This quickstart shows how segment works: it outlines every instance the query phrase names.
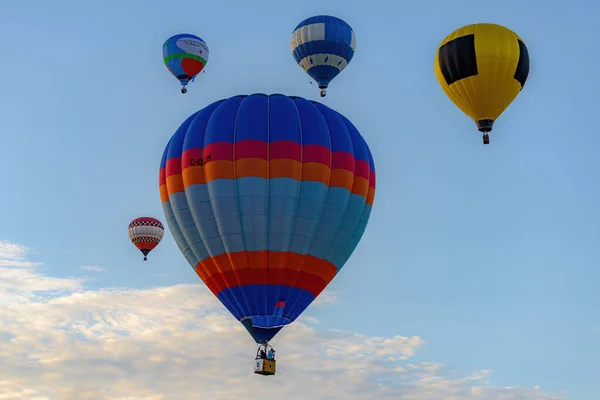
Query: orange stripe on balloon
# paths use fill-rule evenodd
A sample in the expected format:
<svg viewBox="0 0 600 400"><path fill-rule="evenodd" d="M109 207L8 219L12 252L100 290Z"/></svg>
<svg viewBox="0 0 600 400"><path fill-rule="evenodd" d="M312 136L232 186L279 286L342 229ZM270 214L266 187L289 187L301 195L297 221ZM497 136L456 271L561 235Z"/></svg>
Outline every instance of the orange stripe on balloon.
<svg viewBox="0 0 600 400"><path fill-rule="evenodd" d="M331 170L328 166L321 163L307 162L301 164L297 161L289 159L276 159L268 162L262 159L252 158L235 160L235 178L234 174L234 165L232 161L217 160L209 162L203 166L188 166L184 168L181 175L168 175L166 179L169 195L181 191L186 187L196 184L203 184L216 179L230 179L247 177L276 178L291 178L296 180L321 182L330 186L346 188L356 194L367 196L369 187L374 189L374 173L369 174L371 179L367 179L360 176L355 176L353 172L343 169L335 169Z"/></svg>
<svg viewBox="0 0 600 400"><path fill-rule="evenodd" d="M366 179L362 177L356 176L354 180L354 184L352 189L352 193L360 195L366 198L368 194L369 186L369 181Z"/></svg>
<svg viewBox="0 0 600 400"><path fill-rule="evenodd" d="M354 184L354 173L345 169L332 169L331 172L331 178L329 184L330 187L338 187L345 188L351 190Z"/></svg>
<svg viewBox="0 0 600 400"><path fill-rule="evenodd" d="M167 176L166 181L167 191L169 196L173 195L174 193L183 192L184 188L181 175L170 175L172 176Z"/></svg>
<svg viewBox="0 0 600 400"><path fill-rule="evenodd" d="M215 282L212 278L210 278L200 263L193 267L195 271L200 278L216 297L217 296L221 289Z"/></svg>
<svg viewBox="0 0 600 400"><path fill-rule="evenodd" d="M167 189L166 184L162 184L164 185L160 185L159 189L161 201L161 203L165 203L165 202L169 201L169 195Z"/></svg>
<svg viewBox="0 0 600 400"><path fill-rule="evenodd" d="M233 287L238 285L261 284L275 284L272 279L279 280L288 278L273 278L281 271L283 275L300 272L315 276L328 283L337 273L336 267L328 261L308 255L289 252L257 251L242 251L233 253L226 253L206 259L200 262L207 276L236 277L227 280L227 287Z"/></svg>
<svg viewBox="0 0 600 400"><path fill-rule="evenodd" d="M235 161L235 170L236 178L253 177L267 178L267 161L263 159L257 158L247 158L243 159L239 159Z"/></svg>
<svg viewBox="0 0 600 400"><path fill-rule="evenodd" d="M183 169L182 174L182 178L184 187L186 188L192 185L197 184L204 184L206 183L204 170L204 166L192 166Z"/></svg>
<svg viewBox="0 0 600 400"><path fill-rule="evenodd" d="M225 253L220 255L203 260L200 264L205 270L210 278L213 279L215 285L220 288L233 287L248 284L249 280L245 279L243 275L238 276L235 272L231 273L236 262L242 259L241 257L231 258L229 254Z"/></svg>
<svg viewBox="0 0 600 400"><path fill-rule="evenodd" d="M307 255L306 256L290 252L268 252L264 251L248 252L243 252L224 254L204 260L196 266L196 272L212 291L217 293L224 289L239 286L237 285L266 284L277 285L282 284L308 290L316 296L333 278L338 270L330 262ZM208 285L209 280L213 281Z"/></svg>
<svg viewBox="0 0 600 400"><path fill-rule="evenodd" d="M233 163L234 162L230 161L217 160L215 161L208 162L205 166L206 181L209 182L213 180L220 179L234 179L234 172Z"/></svg>
<svg viewBox="0 0 600 400"><path fill-rule="evenodd" d="M372 206L374 202L375 193L375 189L374 189L370 187L368 192L366 200L366 204Z"/></svg>
<svg viewBox="0 0 600 400"><path fill-rule="evenodd" d="M314 181L323 183L327 185L329 184L330 172L330 168L326 165L320 163L312 162L302 163L302 181Z"/></svg>
<svg viewBox="0 0 600 400"><path fill-rule="evenodd" d="M235 170L236 178L240 178L253 176L267 179L267 171L269 178L284 177L306 181L314 181L329 184L330 172L329 167L323 164L311 162L300 165L297 161L280 159L270 161L268 165L265 160L253 158L251 159L246 158L235 161ZM233 170L233 161L209 161L204 167L207 182L217 179L234 179Z"/></svg>
<svg viewBox="0 0 600 400"><path fill-rule="evenodd" d="M233 282L237 280L240 286L259 285L269 284L270 285L282 285L299 288L311 292L316 298L329 282L324 280L318 276L302 271L285 271L279 270L269 271L268 280L264 279L255 279L251 280L249 276L256 277L252 268L244 268L246 269L229 270L210 277L214 281L218 291L217 293L225 289L229 289L239 285L228 285L224 282Z"/></svg>
<svg viewBox="0 0 600 400"><path fill-rule="evenodd" d="M269 178L291 178L296 180L300 180L301 176L301 163L298 161L290 159L275 159L270 161L269 168Z"/></svg>

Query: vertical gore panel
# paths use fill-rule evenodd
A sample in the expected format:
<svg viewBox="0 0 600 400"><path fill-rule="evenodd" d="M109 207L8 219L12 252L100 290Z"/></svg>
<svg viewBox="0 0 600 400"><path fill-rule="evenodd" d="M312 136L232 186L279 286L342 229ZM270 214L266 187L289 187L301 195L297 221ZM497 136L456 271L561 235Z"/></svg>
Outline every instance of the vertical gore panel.
<svg viewBox="0 0 600 400"><path fill-rule="evenodd" d="M439 66L447 84L450 85L458 81L478 74L476 55L475 49L474 34L458 37L440 47L438 55Z"/></svg>
<svg viewBox="0 0 600 400"><path fill-rule="evenodd" d="M529 73L530 63L529 57L528 50L526 46L522 40L518 40L519 48L519 59L516 70L514 75L514 79L516 79L521 85L521 89L522 89L527 79Z"/></svg>

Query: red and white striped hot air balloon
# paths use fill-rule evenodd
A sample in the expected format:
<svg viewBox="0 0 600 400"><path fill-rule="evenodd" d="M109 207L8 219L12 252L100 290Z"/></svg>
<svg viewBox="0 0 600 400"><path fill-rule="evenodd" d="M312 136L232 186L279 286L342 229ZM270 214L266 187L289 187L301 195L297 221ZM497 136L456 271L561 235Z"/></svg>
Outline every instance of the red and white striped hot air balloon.
<svg viewBox="0 0 600 400"><path fill-rule="evenodd" d="M140 217L132 221L129 225L128 233L131 241L144 255L144 261L146 261L148 253L154 249L159 244L163 237L164 233L164 225L158 220L151 217Z"/></svg>

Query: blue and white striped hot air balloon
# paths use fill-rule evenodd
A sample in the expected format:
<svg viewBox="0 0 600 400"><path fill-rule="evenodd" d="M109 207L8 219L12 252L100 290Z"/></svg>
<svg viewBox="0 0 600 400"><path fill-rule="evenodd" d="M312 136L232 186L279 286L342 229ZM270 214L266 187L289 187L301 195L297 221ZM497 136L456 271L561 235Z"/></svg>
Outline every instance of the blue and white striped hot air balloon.
<svg viewBox="0 0 600 400"><path fill-rule="evenodd" d="M336 17L322 15L306 19L296 26L291 38L291 51L295 60L308 75L316 81L321 91L321 98L326 95L326 89L331 81L346 67L353 57L356 45L355 33L345 21Z"/></svg>

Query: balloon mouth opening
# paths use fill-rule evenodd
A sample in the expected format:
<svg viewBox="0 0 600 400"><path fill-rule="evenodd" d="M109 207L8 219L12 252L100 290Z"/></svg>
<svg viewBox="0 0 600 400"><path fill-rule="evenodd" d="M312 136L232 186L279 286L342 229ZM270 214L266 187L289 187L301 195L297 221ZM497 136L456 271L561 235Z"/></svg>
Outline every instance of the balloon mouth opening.
<svg viewBox="0 0 600 400"><path fill-rule="evenodd" d="M481 132L486 133L488 133L492 131L492 129L494 121L490 119L485 119L477 121L478 130Z"/></svg>
<svg viewBox="0 0 600 400"><path fill-rule="evenodd" d="M180 75L176 77L181 83L183 85L187 85L191 79L191 77L187 75Z"/></svg>
<svg viewBox="0 0 600 400"><path fill-rule="evenodd" d="M320 89L327 89L328 86L323 84L321 84L317 87Z"/></svg>
<svg viewBox="0 0 600 400"><path fill-rule="evenodd" d="M291 322L285 318L279 318L278 320L279 324L275 324L271 327L267 326L258 326L253 323L253 317L243 317L240 321L257 344L261 344L269 341L285 326Z"/></svg>

